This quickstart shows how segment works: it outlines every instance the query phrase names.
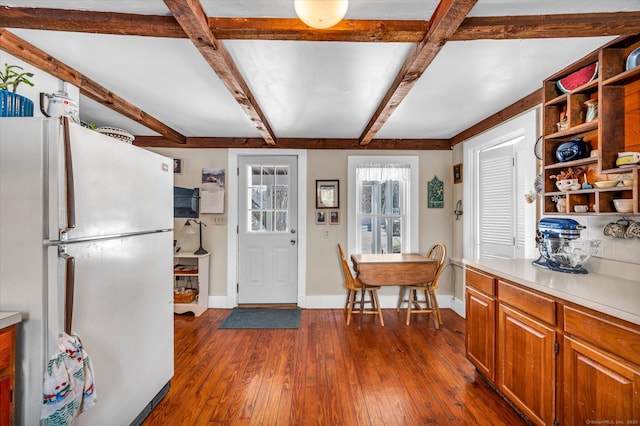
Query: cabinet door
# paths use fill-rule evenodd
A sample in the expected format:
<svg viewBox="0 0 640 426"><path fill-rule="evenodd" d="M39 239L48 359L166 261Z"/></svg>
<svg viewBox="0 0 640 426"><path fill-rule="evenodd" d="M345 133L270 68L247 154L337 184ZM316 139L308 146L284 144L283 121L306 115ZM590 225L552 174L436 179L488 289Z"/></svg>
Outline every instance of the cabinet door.
<svg viewBox="0 0 640 426"><path fill-rule="evenodd" d="M473 289L468 287L466 290L466 334L465 347L467 357L476 368L487 378L495 383L495 300L488 296Z"/></svg>
<svg viewBox="0 0 640 426"><path fill-rule="evenodd" d="M545 324L500 303L499 308L497 381L498 389L520 409L534 424L545 425L553 424L555 409L555 330Z"/></svg>
<svg viewBox="0 0 640 426"><path fill-rule="evenodd" d="M588 344L582 343L569 337L564 337L563 373L564 405L563 424L594 424L605 421L610 421L616 424L636 424L640 418L640 367L620 360Z"/></svg>
<svg viewBox="0 0 640 426"><path fill-rule="evenodd" d="M12 414L11 405L11 376L4 376L0 375L0 426L9 426L11 423L11 412Z"/></svg>

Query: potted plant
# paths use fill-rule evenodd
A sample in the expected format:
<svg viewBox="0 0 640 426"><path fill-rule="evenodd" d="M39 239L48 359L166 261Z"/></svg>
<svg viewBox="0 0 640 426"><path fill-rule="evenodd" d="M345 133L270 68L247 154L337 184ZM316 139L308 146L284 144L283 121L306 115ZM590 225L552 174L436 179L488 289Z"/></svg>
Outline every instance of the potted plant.
<svg viewBox="0 0 640 426"><path fill-rule="evenodd" d="M30 80L34 73L25 72L21 66L15 65L11 65L4 63L4 70L0 69L0 117L28 117L33 116L33 101L16 93L18 86L23 83L32 87L35 86Z"/></svg>

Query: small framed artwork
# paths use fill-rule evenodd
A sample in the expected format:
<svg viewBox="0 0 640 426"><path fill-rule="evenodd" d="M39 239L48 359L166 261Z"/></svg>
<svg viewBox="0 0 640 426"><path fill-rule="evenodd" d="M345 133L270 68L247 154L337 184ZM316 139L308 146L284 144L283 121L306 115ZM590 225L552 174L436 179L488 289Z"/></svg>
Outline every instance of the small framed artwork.
<svg viewBox="0 0 640 426"><path fill-rule="evenodd" d="M453 165L453 170L454 184L458 184L463 182L462 173L462 167L463 167L462 163L457 164Z"/></svg>
<svg viewBox="0 0 640 426"><path fill-rule="evenodd" d="M174 159L173 162L173 172L177 174L182 174L182 165L183 167L182 159Z"/></svg>
<svg viewBox="0 0 640 426"><path fill-rule="evenodd" d="M339 180L316 180L316 208L320 209L323 208L339 208Z"/></svg>
<svg viewBox="0 0 640 426"><path fill-rule="evenodd" d="M322 225L326 224L327 212L325 211L316 211L316 224L321 225Z"/></svg>
<svg viewBox="0 0 640 426"><path fill-rule="evenodd" d="M329 220L329 224L334 225L336 225L340 223L339 216L339 211L337 210L332 210L331 212L330 210Z"/></svg>

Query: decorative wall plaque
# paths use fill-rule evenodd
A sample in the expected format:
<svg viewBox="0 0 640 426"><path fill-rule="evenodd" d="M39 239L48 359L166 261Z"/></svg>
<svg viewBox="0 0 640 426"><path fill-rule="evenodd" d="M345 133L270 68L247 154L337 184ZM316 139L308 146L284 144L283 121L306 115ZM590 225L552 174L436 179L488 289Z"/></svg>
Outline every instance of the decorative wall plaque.
<svg viewBox="0 0 640 426"><path fill-rule="evenodd" d="M444 208L444 186L443 181L439 180L436 175L428 184L428 208Z"/></svg>

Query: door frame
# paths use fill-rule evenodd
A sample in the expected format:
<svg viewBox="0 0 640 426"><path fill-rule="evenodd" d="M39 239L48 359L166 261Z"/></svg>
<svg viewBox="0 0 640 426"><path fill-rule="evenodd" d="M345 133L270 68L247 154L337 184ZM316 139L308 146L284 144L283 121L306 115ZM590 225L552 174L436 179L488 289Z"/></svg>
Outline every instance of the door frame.
<svg viewBox="0 0 640 426"><path fill-rule="evenodd" d="M306 308L306 253L307 231L307 150L283 149L228 149L228 165L229 171L227 175L228 190L227 259L227 300L226 307L233 308L238 306L238 294L237 290L238 280L238 201L239 188L238 165L240 156L296 156L298 161L298 200L297 255L298 259L297 278L298 288L297 305L301 308Z"/></svg>

